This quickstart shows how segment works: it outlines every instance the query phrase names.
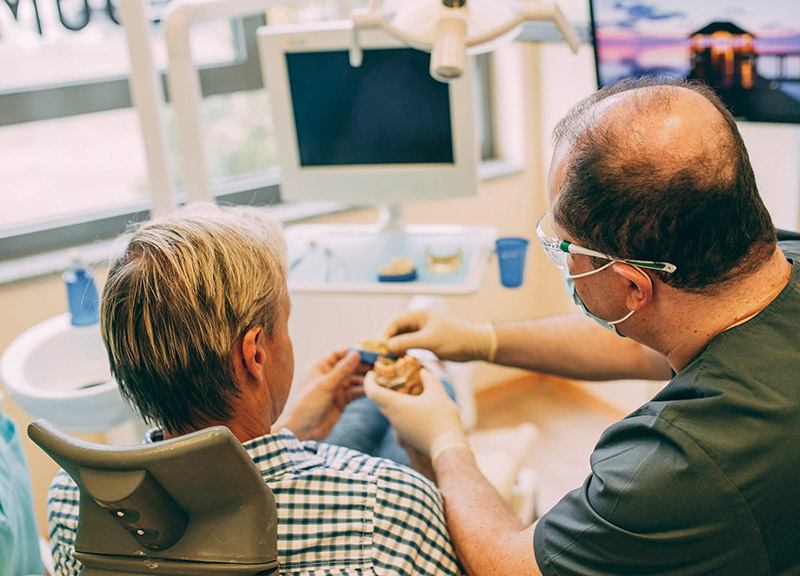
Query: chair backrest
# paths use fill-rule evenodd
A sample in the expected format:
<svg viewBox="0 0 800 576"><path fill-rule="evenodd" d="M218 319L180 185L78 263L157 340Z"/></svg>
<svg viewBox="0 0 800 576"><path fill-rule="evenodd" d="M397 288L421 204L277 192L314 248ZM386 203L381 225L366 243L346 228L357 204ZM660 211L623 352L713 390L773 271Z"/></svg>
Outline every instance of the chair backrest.
<svg viewBox="0 0 800 576"><path fill-rule="evenodd" d="M277 521L274 497L245 450L232 433L225 427L215 427L157 443L128 447L112 447L80 441L62 433L45 420L37 420L28 426L28 435L73 478L80 491L79 524L74 556L84 565L83 576L106 574L243 574L264 576L277 573Z"/></svg>

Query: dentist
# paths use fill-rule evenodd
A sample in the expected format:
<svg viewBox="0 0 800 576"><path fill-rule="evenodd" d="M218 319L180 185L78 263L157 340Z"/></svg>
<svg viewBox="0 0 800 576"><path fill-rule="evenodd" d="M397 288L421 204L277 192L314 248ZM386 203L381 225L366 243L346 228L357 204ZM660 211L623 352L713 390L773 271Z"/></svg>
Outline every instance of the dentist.
<svg viewBox="0 0 800 576"><path fill-rule="evenodd" d="M702 86L669 79L647 78L609 86L578 104L557 126L548 189L551 210L540 219L537 234L542 247L564 276L568 290L587 316L477 325L422 311L404 315L390 322L386 334L392 352L424 347L451 361L482 360L581 379L672 379L655 398L604 432L591 457L592 471L583 485L567 495L532 526L523 526L479 472L465 440L456 409L433 376L424 374L425 393L412 398L378 387L369 374L364 387L408 444L430 457L456 550L467 572L472 576L656 574L661 575L795 575L800 565L800 450L796 450L800 437L800 242L778 242L771 218L759 196L749 158L733 117L714 94Z"/></svg>

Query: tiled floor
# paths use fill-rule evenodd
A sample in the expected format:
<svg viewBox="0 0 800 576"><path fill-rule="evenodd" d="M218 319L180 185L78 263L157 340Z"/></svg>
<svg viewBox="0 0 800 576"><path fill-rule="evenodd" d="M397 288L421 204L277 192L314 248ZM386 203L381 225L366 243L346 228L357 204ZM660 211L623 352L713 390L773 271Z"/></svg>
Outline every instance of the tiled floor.
<svg viewBox="0 0 800 576"><path fill-rule="evenodd" d="M537 476L537 511L542 514L555 504L566 493L582 484L589 472L589 455L603 431L615 420L609 412L595 409L576 395L574 387L565 388L557 381L534 376L526 381L517 381L501 388L477 394L478 410L478 429L489 429L497 427L512 427L529 421L539 429L539 435L535 442L527 464L535 469Z"/></svg>

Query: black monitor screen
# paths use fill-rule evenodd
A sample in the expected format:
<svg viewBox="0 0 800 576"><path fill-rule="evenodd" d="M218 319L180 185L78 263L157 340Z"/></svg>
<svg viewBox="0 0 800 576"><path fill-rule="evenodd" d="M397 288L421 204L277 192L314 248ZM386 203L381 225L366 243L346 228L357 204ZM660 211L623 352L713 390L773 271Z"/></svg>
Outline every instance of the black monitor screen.
<svg viewBox="0 0 800 576"><path fill-rule="evenodd" d="M800 3L796 0L772 0L759 2L751 0L591 0L592 22L595 41L598 82L603 86L622 78L652 73L673 75L702 81L713 87L737 118L755 121L800 123Z"/></svg>
<svg viewBox="0 0 800 576"><path fill-rule="evenodd" d="M409 48L364 50L362 66L351 67L347 51L287 53L286 60L299 149L300 165L305 166L428 163L452 164L454 159L448 85L434 80L429 73L430 54Z"/></svg>

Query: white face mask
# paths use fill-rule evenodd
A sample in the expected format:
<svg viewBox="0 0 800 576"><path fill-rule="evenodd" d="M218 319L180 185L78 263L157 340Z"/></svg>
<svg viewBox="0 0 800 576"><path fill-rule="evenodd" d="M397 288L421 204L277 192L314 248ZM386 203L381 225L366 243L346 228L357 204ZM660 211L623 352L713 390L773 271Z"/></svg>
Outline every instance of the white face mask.
<svg viewBox="0 0 800 576"><path fill-rule="evenodd" d="M601 267L588 272L574 275L570 274L566 266L561 269L562 273L567 289L568 294L572 297L575 304L580 307L585 315L595 320L598 324L620 336L625 337L616 330L616 325L621 323L628 319L634 314L635 310L630 310L628 314L622 318L614 321L608 321L598 317L588 311L585 305L576 291L573 279L592 275L605 269L612 265L615 261L611 261ZM636 266L635 267L646 277L652 286L652 282L647 274Z"/></svg>

